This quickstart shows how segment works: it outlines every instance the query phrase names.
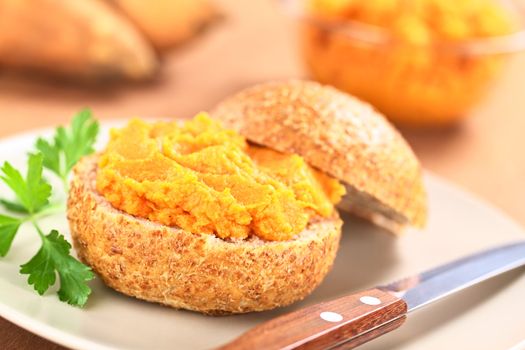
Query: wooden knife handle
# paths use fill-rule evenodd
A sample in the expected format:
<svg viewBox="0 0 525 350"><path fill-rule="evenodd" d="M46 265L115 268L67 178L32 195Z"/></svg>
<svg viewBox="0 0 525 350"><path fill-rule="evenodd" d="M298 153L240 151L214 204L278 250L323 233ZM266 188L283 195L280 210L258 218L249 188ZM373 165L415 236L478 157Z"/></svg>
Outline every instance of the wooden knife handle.
<svg viewBox="0 0 525 350"><path fill-rule="evenodd" d="M324 302L289 313L271 320L253 328L231 342L219 348L223 350L286 349L325 349L329 348L346 349L351 349L399 327L405 321L407 309L405 301L388 292L377 289L371 289L330 301Z"/></svg>

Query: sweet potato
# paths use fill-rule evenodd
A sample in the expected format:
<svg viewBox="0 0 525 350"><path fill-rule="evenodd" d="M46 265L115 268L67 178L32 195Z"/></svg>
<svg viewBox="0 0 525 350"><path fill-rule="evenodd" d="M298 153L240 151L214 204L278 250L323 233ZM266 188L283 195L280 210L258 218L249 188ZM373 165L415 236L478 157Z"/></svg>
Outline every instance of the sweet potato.
<svg viewBox="0 0 525 350"><path fill-rule="evenodd" d="M218 17L218 13L215 7L207 0L112 0L114 4L122 10L137 26L149 39L157 49L162 50L170 48L191 37Z"/></svg>
<svg viewBox="0 0 525 350"><path fill-rule="evenodd" d="M125 78L139 80L153 76L159 66L154 50L138 30L122 15L106 2L101 0L0 0L0 68L7 68L21 70L40 71L64 76L94 80L113 78Z"/></svg>

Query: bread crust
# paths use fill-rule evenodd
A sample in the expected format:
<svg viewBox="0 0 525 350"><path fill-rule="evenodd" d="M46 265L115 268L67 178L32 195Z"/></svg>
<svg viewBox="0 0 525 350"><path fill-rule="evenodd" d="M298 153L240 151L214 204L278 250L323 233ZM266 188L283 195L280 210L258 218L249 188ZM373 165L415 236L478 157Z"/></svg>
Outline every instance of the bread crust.
<svg viewBox="0 0 525 350"><path fill-rule="evenodd" d="M299 154L311 165L344 182L348 191L340 206L396 233L407 224L423 228L427 217L426 196L423 184L421 167L411 148L395 128L380 114L367 104L334 88L309 81L292 80L283 82L270 82L246 89L224 100L212 110L211 116L219 119L225 127L234 129L251 141L283 152Z"/></svg>
<svg viewBox="0 0 525 350"><path fill-rule="evenodd" d="M226 241L211 235L190 233L179 228L166 226L144 219L135 217L114 208L96 190L97 155L82 159L75 167L68 200L68 218L74 245L80 259L92 267L108 286L120 292L140 299L209 314L224 314L266 310L290 304L307 296L323 279L332 266L339 244L342 223L337 214L330 218L318 218L311 221L306 229L290 241L274 242L263 241L255 237L242 241Z"/></svg>

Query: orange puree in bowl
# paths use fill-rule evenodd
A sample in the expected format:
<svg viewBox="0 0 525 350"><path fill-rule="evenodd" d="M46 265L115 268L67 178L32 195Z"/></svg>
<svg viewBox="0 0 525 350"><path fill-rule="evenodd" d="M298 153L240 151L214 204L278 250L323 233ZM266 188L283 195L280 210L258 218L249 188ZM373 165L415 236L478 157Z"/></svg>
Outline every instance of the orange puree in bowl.
<svg viewBox="0 0 525 350"><path fill-rule="evenodd" d="M244 138L233 131L227 130L203 113L182 125L175 122L149 124L137 119L132 120L125 128L112 131L110 140L105 151L101 154L97 176L97 189L113 206L130 214L171 226L177 226L194 233L214 234L221 238L245 238L254 235L266 240L287 240L303 230L312 216L330 216L344 192L344 187L336 180L310 167L300 156L285 154L266 148L248 144Z"/></svg>
<svg viewBox="0 0 525 350"><path fill-rule="evenodd" d="M511 55L494 44L504 42L500 37L519 31L523 25L520 15L510 7L513 1L481 0L305 0L309 14L313 17L353 26L360 25L351 35L335 28L328 29L320 25L305 21L301 27L301 46L306 64L314 78L357 96L371 103L393 121L414 126L436 126L449 124L465 116L480 101Z"/></svg>

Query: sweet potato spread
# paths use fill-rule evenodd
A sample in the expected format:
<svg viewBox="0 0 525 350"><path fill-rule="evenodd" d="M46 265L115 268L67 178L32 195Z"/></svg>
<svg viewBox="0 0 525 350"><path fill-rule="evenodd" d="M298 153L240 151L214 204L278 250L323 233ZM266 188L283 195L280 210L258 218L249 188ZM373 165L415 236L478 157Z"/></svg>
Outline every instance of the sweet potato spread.
<svg viewBox="0 0 525 350"><path fill-rule="evenodd" d="M323 173L313 169L299 156L280 153L270 149L249 144L243 137L233 131L227 130L203 113L182 125L175 122L149 124L137 119L132 120L125 128L112 131L110 142L100 158L97 176L97 189L113 206L130 214L171 226L178 226L190 232L214 234L221 238L244 238L254 235L266 240L287 240L303 230L312 216L331 216L334 206L345 192L344 187L336 180Z"/></svg>
<svg viewBox="0 0 525 350"><path fill-rule="evenodd" d="M341 31L329 30L315 24L305 23L302 29L302 48L305 60L315 78L324 83L328 83L368 101L393 120L412 125L442 125L450 123L468 114L469 109L481 100L489 85L499 73L509 56L492 51L494 42L485 39L507 35L517 32L522 26L518 12L513 10L510 2L490 0L383 0L306 0L309 14L318 18L366 25L357 29L354 38ZM469 40L477 40L476 45L468 46Z"/></svg>
<svg viewBox="0 0 525 350"><path fill-rule="evenodd" d="M496 0L410 0L370 0L366 1L350 0L307 0L308 6L313 14L331 19L343 20L348 19L388 29L390 34L396 36L396 38L415 45L424 45L429 44L436 40L459 41L467 39L480 38L508 34L518 30L519 17L507 2Z"/></svg>

